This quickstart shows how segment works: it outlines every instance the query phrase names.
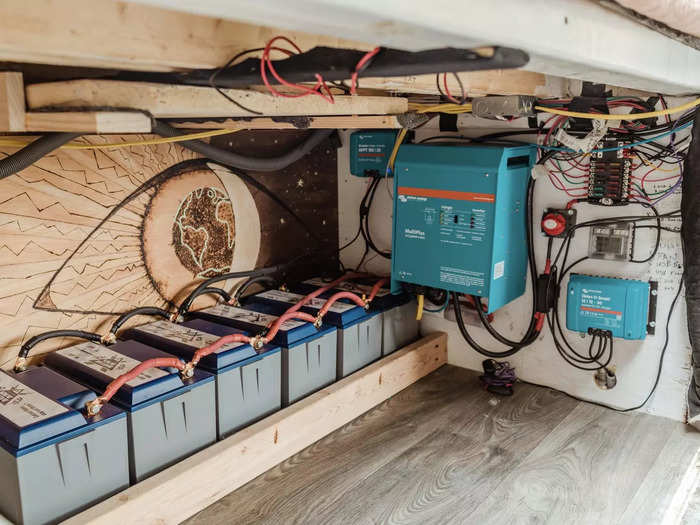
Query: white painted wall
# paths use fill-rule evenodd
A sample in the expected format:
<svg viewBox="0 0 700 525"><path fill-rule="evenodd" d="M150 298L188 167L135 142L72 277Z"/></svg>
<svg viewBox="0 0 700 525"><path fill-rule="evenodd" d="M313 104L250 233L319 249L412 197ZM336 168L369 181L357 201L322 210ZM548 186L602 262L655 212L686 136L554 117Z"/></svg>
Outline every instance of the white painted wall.
<svg viewBox="0 0 700 525"><path fill-rule="evenodd" d="M652 262L647 264L620 263L596 260L586 261L575 269L580 273L659 281L659 294L657 315L657 334L642 341L615 340L615 356L613 362L617 367L618 383L614 389L605 392L596 386L591 372L580 371L568 365L555 350L547 327L537 342L509 359L521 379L557 388L586 399L598 401L623 408L635 405L645 398L655 378L659 355L664 339L664 326L670 304L680 281L682 258L679 234L663 232L661 249ZM685 401L690 369L690 349L687 332L685 302L680 300L670 325L670 339L660 383L655 394L644 409L649 413L679 420L685 417ZM358 227L358 206L369 180L350 176L348 156L349 133L344 133L344 147L339 152L339 209L341 246L354 237ZM465 343L454 322L444 319L442 314L424 313L422 332L443 331L448 332L448 363L480 371L482 357ZM520 339L529 323L530 297L529 283L526 294L497 312L494 326L507 337ZM372 208L371 225L374 241L381 247L390 248L392 210L389 184L379 189ZM536 185L534 217L538 219L544 207L564 207L570 198L555 189L547 179L540 179ZM524 127L525 123L506 124L460 116L461 134L475 136L506 127ZM611 209L583 204L578 204L579 221L643 211L641 206ZM643 260L652 248L655 232L650 230L638 230L634 257ZM364 247L363 240L359 239L341 253L344 264L353 268L361 257ZM589 237L587 229L576 233L569 262L587 254ZM387 275L390 270L389 262L373 254L363 269ZM475 337L485 346L494 350L503 350L502 346L492 340L483 328L472 328ZM540 272L544 264L546 240L536 227L535 246ZM680 193L668 198L658 206L661 213L680 207ZM588 339L580 339L578 335L567 331L568 339L583 351L587 349ZM417 139L437 134L436 123L430 122L429 126L417 131ZM675 105L686 100L672 99L668 104ZM563 320L565 301L563 297L560 306Z"/></svg>

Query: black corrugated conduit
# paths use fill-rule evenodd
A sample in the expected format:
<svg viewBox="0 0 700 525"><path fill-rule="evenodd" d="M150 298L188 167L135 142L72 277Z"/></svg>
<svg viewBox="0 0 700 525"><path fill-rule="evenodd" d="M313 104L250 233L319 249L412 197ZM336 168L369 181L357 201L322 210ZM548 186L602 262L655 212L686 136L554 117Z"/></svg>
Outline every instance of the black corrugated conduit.
<svg viewBox="0 0 700 525"><path fill-rule="evenodd" d="M20 150L7 157L0 160L0 179L3 179L25 169L46 155L68 142L82 135L80 133L53 133L42 136Z"/></svg>
<svg viewBox="0 0 700 525"><path fill-rule="evenodd" d="M335 131L330 129L314 130L305 141L291 151L279 157L263 158L246 157L211 145L200 140L193 140L178 142L181 146L201 154L218 163L240 169L263 172L280 171L305 156ZM156 120L153 127L153 132L164 137L175 137L183 134L180 129L174 128L163 122Z"/></svg>
<svg viewBox="0 0 700 525"><path fill-rule="evenodd" d="M688 406L688 423L693 425L700 429L700 110L696 109L694 123L692 129L692 138L685 162L683 173L681 210L682 220L681 236L683 248L685 270L684 275L686 294L687 321L690 341L692 350L691 359L691 379L687 396Z"/></svg>

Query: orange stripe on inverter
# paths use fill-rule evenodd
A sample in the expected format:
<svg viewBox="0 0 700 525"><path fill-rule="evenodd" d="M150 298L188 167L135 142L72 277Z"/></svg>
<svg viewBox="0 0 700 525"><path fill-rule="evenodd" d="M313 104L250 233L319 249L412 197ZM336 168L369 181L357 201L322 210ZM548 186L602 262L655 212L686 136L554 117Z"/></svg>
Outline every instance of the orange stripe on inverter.
<svg viewBox="0 0 700 525"><path fill-rule="evenodd" d="M405 195L456 200L483 202L493 203L495 200L495 195L491 194L467 192L421 188L403 187L399 187L397 192L401 195Z"/></svg>
<svg viewBox="0 0 700 525"><path fill-rule="evenodd" d="M607 310L581 306L580 309L586 311L609 314L614 315L621 315L621 312Z"/></svg>

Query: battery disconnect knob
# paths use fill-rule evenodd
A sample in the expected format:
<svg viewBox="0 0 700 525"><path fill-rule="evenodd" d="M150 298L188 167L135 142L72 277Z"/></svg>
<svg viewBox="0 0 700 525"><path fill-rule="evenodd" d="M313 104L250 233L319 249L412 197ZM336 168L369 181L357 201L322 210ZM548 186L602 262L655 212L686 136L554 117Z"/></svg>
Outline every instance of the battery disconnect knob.
<svg viewBox="0 0 700 525"><path fill-rule="evenodd" d="M559 237L564 233L567 227L567 219L562 213L551 212L544 215L541 222L542 231L548 236L553 237Z"/></svg>

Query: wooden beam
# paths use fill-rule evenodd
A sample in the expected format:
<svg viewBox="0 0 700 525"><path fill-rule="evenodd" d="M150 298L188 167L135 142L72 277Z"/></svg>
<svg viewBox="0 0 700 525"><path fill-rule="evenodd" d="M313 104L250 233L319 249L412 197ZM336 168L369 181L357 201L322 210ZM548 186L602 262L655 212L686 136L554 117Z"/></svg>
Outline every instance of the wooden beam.
<svg viewBox="0 0 700 525"><path fill-rule="evenodd" d="M498 95L509 95L513 94L530 95L541 97L560 97L568 94L568 80L560 77L522 70L498 70L463 72L458 74L465 91L469 96ZM365 88L412 94L437 94L436 74L404 77L382 78L360 78L360 87ZM453 74L447 74L447 80L448 88L451 94L458 98L461 94L461 89ZM443 75L439 78L441 89L443 86Z"/></svg>
<svg viewBox="0 0 700 525"><path fill-rule="evenodd" d="M31 85L26 88L27 103L30 109L45 107L114 107L140 109L158 118L207 117L249 117L250 113L233 104L213 88L140 82L101 80L76 80L64 82L54 82ZM301 98L284 98L247 90L227 89L226 94L244 105L269 116L400 114L407 111L407 99L396 97L337 96L333 104L317 96L309 96Z"/></svg>
<svg viewBox="0 0 700 525"><path fill-rule="evenodd" d="M29 132L47 132L68 131L100 134L109 133L151 133L151 119L148 115L138 112L108 111L97 111L95 112L27 112L25 118L25 130Z"/></svg>
<svg viewBox="0 0 700 525"><path fill-rule="evenodd" d="M404 348L342 380L286 408L105 501L68 520L68 524L96 523L175 524L192 515L328 434L344 425L446 363L446 334L436 332Z"/></svg>
<svg viewBox="0 0 700 525"><path fill-rule="evenodd" d="M313 35L304 32L283 30L239 22L173 11L166 9L110 0L34 0L29 4L22 0L3 0L0 4L0 61L159 71L220 67L236 54L246 49L261 47L276 34L286 34L303 50L319 45L370 50L373 46L332 37Z"/></svg>
<svg viewBox="0 0 700 525"><path fill-rule="evenodd" d="M14 72L0 72L0 130L17 132L24 131L25 119L25 99L22 73Z"/></svg>
<svg viewBox="0 0 700 525"><path fill-rule="evenodd" d="M277 118L261 117L255 118L227 119L223 121L195 121L171 122L170 125L180 128L193 129L318 129L397 129L401 127L396 116L389 115L352 115L350 116L329 116Z"/></svg>

